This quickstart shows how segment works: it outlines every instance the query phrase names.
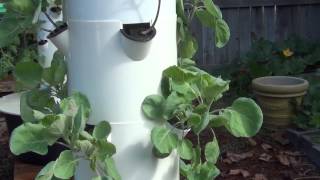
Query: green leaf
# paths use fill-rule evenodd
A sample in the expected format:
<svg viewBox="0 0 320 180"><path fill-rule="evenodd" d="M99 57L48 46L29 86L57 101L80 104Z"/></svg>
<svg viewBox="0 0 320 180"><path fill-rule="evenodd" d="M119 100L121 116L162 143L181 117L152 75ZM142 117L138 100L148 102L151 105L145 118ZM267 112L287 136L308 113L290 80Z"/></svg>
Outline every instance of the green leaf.
<svg viewBox="0 0 320 180"><path fill-rule="evenodd" d="M210 123L209 114L210 113L206 112L202 114L201 115L196 113L192 113L190 117L189 117L187 121L191 128L194 133L199 135L203 130L207 128L208 124Z"/></svg>
<svg viewBox="0 0 320 180"><path fill-rule="evenodd" d="M180 83L190 82L190 81L195 79L197 77L197 73L187 70L177 66L171 66L163 71L163 76L170 78L174 81Z"/></svg>
<svg viewBox="0 0 320 180"><path fill-rule="evenodd" d="M163 118L163 111L162 107L165 100L162 96L158 95L150 95L145 98L142 104L142 111L147 118L151 120L158 120L163 121L162 116Z"/></svg>
<svg viewBox="0 0 320 180"><path fill-rule="evenodd" d="M52 61L51 67L49 68L44 69L43 75L42 75L44 80L50 84L51 86L55 86L63 83L64 82L67 71L67 67L66 63L64 59L64 56L58 53L56 53Z"/></svg>
<svg viewBox="0 0 320 180"><path fill-rule="evenodd" d="M211 14L216 18L222 19L220 18L222 18L222 14L220 8L216 6L213 2L213 0L204 0L203 2L207 11Z"/></svg>
<svg viewBox="0 0 320 180"><path fill-rule="evenodd" d="M58 178L65 179L69 179L74 175L75 169L78 163L78 160L74 158L74 157L71 150L66 150L62 152L59 157L56 161L56 165L54 169L54 176L56 176Z"/></svg>
<svg viewBox="0 0 320 180"><path fill-rule="evenodd" d="M14 11L19 12L26 14L33 14L34 10L36 9L36 5L34 4L32 0L22 0L24 1L18 0L11 0L8 4L8 5L10 9L14 9Z"/></svg>
<svg viewBox="0 0 320 180"><path fill-rule="evenodd" d="M95 137L97 139L104 139L109 135L111 131L111 127L109 123L106 121L102 121L98 123L94 128L93 133L93 137Z"/></svg>
<svg viewBox="0 0 320 180"><path fill-rule="evenodd" d="M121 180L121 177L118 171L117 170L114 160L111 158L107 158L105 161L106 170L108 175L110 176L115 180Z"/></svg>
<svg viewBox="0 0 320 180"><path fill-rule="evenodd" d="M37 63L30 61L28 62L21 62L16 65L15 71L14 73L17 81L19 81L23 85L28 88L33 89L31 88L35 88L40 85L42 73L42 67Z"/></svg>
<svg viewBox="0 0 320 180"><path fill-rule="evenodd" d="M45 127L40 124L36 124L26 123L22 125L21 125L15 129L12 133L10 141L10 148L12 153L16 155L19 155L28 152L34 152L43 155L47 154L48 150L48 146L54 144L54 142L59 138L49 133Z"/></svg>
<svg viewBox="0 0 320 180"><path fill-rule="evenodd" d="M193 145L191 141L187 139L182 139L179 143L178 147L177 148L178 153L180 157L181 158L187 160L191 160L193 157L193 147L192 147Z"/></svg>
<svg viewBox="0 0 320 180"><path fill-rule="evenodd" d="M163 159L169 156L170 154L171 153L167 153L161 154L163 153L159 152L160 151L156 149L158 148L153 147L152 150L153 155L158 158L161 159Z"/></svg>
<svg viewBox="0 0 320 180"><path fill-rule="evenodd" d="M212 163L206 162L203 164L202 164L198 167L200 171L200 172L195 174L195 180L208 180L215 179L220 173L219 169Z"/></svg>
<svg viewBox="0 0 320 180"><path fill-rule="evenodd" d="M49 162L46 166L41 169L41 170L37 175L35 179L36 180L50 180L54 179L54 174L53 176L54 172L53 173L55 166L56 161L55 163L55 161L50 161L52 162Z"/></svg>
<svg viewBox="0 0 320 180"><path fill-rule="evenodd" d="M109 178L110 177L102 176L97 176L91 179L94 180L113 180Z"/></svg>
<svg viewBox="0 0 320 180"><path fill-rule="evenodd" d="M81 152L82 152L88 156L90 157L93 153L94 152L94 148L95 148L91 142L87 140L77 140L76 143L77 147L80 148Z"/></svg>
<svg viewBox="0 0 320 180"><path fill-rule="evenodd" d="M185 31L185 38L183 39L181 39L181 41L179 45L179 57L186 58L192 58L195 54L197 52L198 48L197 40L193 37L191 33L187 31Z"/></svg>
<svg viewBox="0 0 320 180"><path fill-rule="evenodd" d="M224 110L220 117L222 117L226 120L225 122L225 126L230 133L237 137L250 137L255 135L260 129L262 125L263 120L263 116L262 112L260 108L253 100L246 98L239 98L233 102L232 106Z"/></svg>
<svg viewBox="0 0 320 180"><path fill-rule="evenodd" d="M163 119L168 120L174 117L175 111L177 110L178 106L184 103L185 102L184 98L181 97L176 94L178 93L172 92L167 98L163 104Z"/></svg>
<svg viewBox="0 0 320 180"><path fill-rule="evenodd" d="M186 18L184 10L184 0L176 0L176 10L178 17L180 17L183 21L185 23L187 22L187 18Z"/></svg>
<svg viewBox="0 0 320 180"><path fill-rule="evenodd" d="M207 11L205 10L199 9L196 11L196 15L199 20L200 20L201 24L205 26L210 28L214 28L215 26L215 17Z"/></svg>
<svg viewBox="0 0 320 180"><path fill-rule="evenodd" d="M217 19L217 21L215 23L215 38L216 46L219 48L221 48L225 46L229 40L230 38L230 30L228 24L222 19Z"/></svg>
<svg viewBox="0 0 320 180"><path fill-rule="evenodd" d="M33 110L28 103L28 92L25 92L21 94L20 101L20 113L21 117L24 122L37 122L37 120L34 116Z"/></svg>
<svg viewBox="0 0 320 180"><path fill-rule="evenodd" d="M164 127L156 127L152 130L151 135L151 139L153 144L161 154L171 153L173 149L175 149L178 145L178 139L177 135L171 132L170 129L168 129Z"/></svg>
<svg viewBox="0 0 320 180"><path fill-rule="evenodd" d="M96 144L95 144L96 149L94 153L99 160L103 161L107 158L110 157L116 153L116 147L112 144L104 140L98 140Z"/></svg>
<svg viewBox="0 0 320 180"><path fill-rule="evenodd" d="M16 14L8 11L1 19L0 24L0 48L6 47L7 46L15 42L19 34L25 31L26 28L31 26L32 24L32 16L25 16L24 18L18 17L20 16Z"/></svg>
<svg viewBox="0 0 320 180"><path fill-rule="evenodd" d="M217 139L215 137L213 141L206 144L205 149L205 154L206 160L214 164L216 164L217 161L220 153L220 151Z"/></svg>
<svg viewBox="0 0 320 180"><path fill-rule="evenodd" d="M74 92L70 97L66 98L61 101L60 106L61 109L65 115L73 117L78 113L78 109L81 107L82 107L82 111L81 116L82 114L83 118L88 119L91 111L91 109L89 101L86 96L78 92Z"/></svg>

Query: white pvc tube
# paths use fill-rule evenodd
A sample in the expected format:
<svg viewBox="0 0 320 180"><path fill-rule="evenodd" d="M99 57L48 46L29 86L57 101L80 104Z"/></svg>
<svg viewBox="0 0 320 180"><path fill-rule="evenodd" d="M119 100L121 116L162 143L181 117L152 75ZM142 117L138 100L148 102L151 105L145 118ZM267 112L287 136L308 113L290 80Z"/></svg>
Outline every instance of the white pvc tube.
<svg viewBox="0 0 320 180"><path fill-rule="evenodd" d="M66 2L68 7L69 39L68 73L69 91L79 91L87 95L92 107L92 115L88 124L96 124L101 121L106 120L110 122L112 127L111 142L117 146L117 152L115 156L116 165L121 175L124 180L179 180L178 156L174 153L168 158L159 160L152 155L152 146L150 140L150 133L154 124L145 119L141 111L141 104L146 96L158 93L163 69L175 64L177 60L176 37L176 24L175 1L169 0L163 0L158 22L156 26L157 33L151 44L148 55L141 61L135 61L126 55L121 44L121 35L120 31L123 23L140 23L153 20L156 13L158 0L151 0L133 0L112 0L108 1L102 0L70 0ZM91 178L92 173L86 163L82 160L75 176L75 180L86 180Z"/></svg>

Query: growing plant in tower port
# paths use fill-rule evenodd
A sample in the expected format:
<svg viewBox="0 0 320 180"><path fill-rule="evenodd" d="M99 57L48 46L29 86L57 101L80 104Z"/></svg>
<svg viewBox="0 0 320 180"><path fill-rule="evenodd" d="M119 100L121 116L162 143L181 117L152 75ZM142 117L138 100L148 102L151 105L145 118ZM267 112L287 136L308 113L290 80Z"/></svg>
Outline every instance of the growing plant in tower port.
<svg viewBox="0 0 320 180"><path fill-rule="evenodd" d="M178 40L179 56L178 66L172 66L163 71L163 78L161 84L161 94L157 94L146 97L142 105L142 111L147 118L159 124L151 133L151 140L154 146L153 151L155 156L159 158L166 158L176 149L180 157L180 174L190 180L210 180L215 178L219 175L220 171L215 165L218 159L220 153L218 140L213 130L218 127L224 127L233 135L237 137L250 137L255 135L261 127L263 118L261 109L253 100L246 98L239 98L233 102L231 106L224 109L212 109L213 104L222 97L224 92L228 91L229 87L229 81L225 81L219 77L215 77L204 71L196 67L194 61L191 59L197 51L197 44L195 39L191 34L189 26L194 15L199 19L204 26L210 27L215 31L216 47L223 47L228 41L230 34L228 26L222 18L221 10L210 0L198 1L185 1L177 0L178 26L178 32L179 36ZM201 143L200 134L209 129L212 133L212 141L206 144L203 150L200 145ZM184 136L188 133L193 133L198 139L196 143L193 143ZM188 12L184 11L186 6ZM205 159L201 159L204 155Z"/></svg>

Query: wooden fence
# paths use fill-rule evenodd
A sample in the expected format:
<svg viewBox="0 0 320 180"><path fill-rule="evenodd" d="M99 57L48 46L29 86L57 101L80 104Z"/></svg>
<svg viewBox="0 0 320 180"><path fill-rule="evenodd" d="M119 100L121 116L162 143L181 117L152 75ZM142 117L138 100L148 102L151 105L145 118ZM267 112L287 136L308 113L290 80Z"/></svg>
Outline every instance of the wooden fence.
<svg viewBox="0 0 320 180"><path fill-rule="evenodd" d="M215 47L213 32L206 28L202 28L196 21L193 27L193 31L199 42L199 50L197 56L197 64L201 67L208 70L214 69L231 63L235 63L250 49L252 41L256 39L263 38L274 41L282 40L292 35L297 35L305 39L320 40L320 0L215 0L221 9L224 17L230 27L231 33L231 37L229 42L225 47L220 49Z"/></svg>

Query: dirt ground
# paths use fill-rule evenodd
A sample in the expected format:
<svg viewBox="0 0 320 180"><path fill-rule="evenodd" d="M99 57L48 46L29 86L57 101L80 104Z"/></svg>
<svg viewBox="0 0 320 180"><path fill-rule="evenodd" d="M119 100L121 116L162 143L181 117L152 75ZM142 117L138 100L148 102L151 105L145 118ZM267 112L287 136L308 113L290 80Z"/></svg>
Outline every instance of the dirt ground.
<svg viewBox="0 0 320 180"><path fill-rule="evenodd" d="M302 152L296 151L283 134L276 133L272 133L266 130L261 130L257 136L251 139L243 138L236 138L232 136L223 129L218 129L216 132L221 149L221 153L222 155L218 162L217 166L221 170L221 174L216 180L320 180L320 170L315 167L306 157ZM200 139L212 139L210 131L202 135Z"/></svg>

